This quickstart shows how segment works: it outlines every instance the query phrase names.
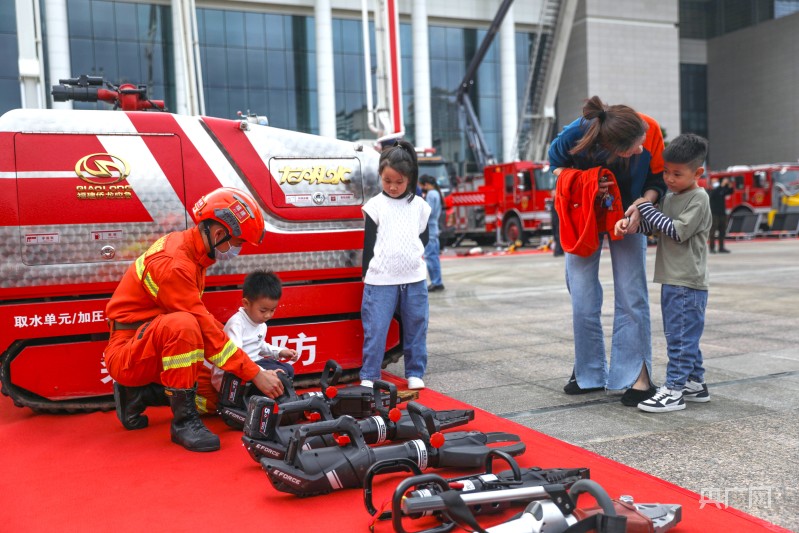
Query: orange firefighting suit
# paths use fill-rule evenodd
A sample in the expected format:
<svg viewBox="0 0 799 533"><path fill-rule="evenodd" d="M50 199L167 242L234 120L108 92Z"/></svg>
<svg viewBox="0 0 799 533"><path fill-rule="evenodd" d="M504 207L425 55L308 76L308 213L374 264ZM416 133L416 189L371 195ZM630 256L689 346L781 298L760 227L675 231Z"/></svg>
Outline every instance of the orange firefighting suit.
<svg viewBox="0 0 799 533"><path fill-rule="evenodd" d="M205 285L206 268L215 262L208 257L198 227L171 233L159 239L131 265L124 275L107 306L106 311L111 329L109 343L104 352L105 363L111 377L124 386L142 386L157 382L169 388L188 389L198 383L196 404L200 413L215 412L218 394L210 384L210 370L202 365L204 360L247 381L252 380L261 369L225 335L222 324L213 317L201 300Z"/></svg>

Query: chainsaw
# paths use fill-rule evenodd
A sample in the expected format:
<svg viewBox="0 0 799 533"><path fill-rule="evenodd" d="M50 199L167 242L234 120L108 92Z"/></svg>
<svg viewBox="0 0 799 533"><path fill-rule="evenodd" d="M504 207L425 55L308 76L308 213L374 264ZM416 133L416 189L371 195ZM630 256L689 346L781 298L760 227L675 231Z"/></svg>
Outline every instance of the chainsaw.
<svg viewBox="0 0 799 533"><path fill-rule="evenodd" d="M276 372L283 386L284 392L274 400L279 404L305 399L315 396L319 396L329 403L332 415L336 418L346 414L359 419L375 415L374 389L358 385L343 387L336 386L343 370L335 360L327 360L320 379L321 391L316 391L297 394L290 378L284 372ZM250 382L246 382L229 372L224 374L220 391L217 411L228 426L241 430L246 422L248 401L251 396L259 396L263 394ZM418 398L418 391L397 391L397 402ZM282 417L282 423L286 425L295 424L303 419L302 412L294 412L291 417ZM382 407L389 407L388 398L384 398Z"/></svg>
<svg viewBox="0 0 799 533"><path fill-rule="evenodd" d="M262 396L252 396L249 400L248 413L242 440L251 457L257 462L264 456L280 459L284 457L291 438L296 430L296 425L283 425L282 418L294 419L294 413L302 413L311 421L323 420L328 421L334 419L328 403L320 396L314 396L301 400L279 404L275 400ZM409 413L396 408L396 386L388 382L377 380L374 384L374 396L378 406L383 405L382 392L388 392L390 408L376 407L377 415L358 420L357 424L365 442L369 444L381 444L388 441L399 441L420 438L420 434ZM474 410L459 410L433 411L424 407L423 412L431 411L434 422L435 432L463 425L474 419ZM305 449L313 449L342 444L343 436L325 434L307 438L304 445Z"/></svg>
<svg viewBox="0 0 799 533"><path fill-rule="evenodd" d="M324 421L298 426L290 439L285 456L282 461L266 457L261 458L261 465L276 490L302 496L325 494L338 489L363 487L364 478L370 466L380 461L407 459L413 461L422 471L429 467L479 468L484 464L488 453L493 449L499 449L512 456L525 452L525 446L519 436L501 432L483 433L478 431L441 433L437 431L432 411L415 402L409 402L407 409L421 438L399 443L373 447L368 446L355 419L346 415L331 421ZM309 438L332 434L348 437L335 446L310 450L304 445ZM488 445L501 445L495 448Z"/></svg>

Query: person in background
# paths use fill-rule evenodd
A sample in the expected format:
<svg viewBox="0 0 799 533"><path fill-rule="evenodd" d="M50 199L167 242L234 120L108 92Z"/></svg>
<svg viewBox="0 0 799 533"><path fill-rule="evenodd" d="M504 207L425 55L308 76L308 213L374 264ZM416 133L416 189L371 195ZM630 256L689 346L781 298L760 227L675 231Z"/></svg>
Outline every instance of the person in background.
<svg viewBox="0 0 799 533"><path fill-rule="evenodd" d="M442 280L440 257L440 245L439 236L440 232L439 223L443 210L443 196L435 178L429 175L423 175L418 179L424 192L424 199L430 207L431 211L428 222L428 227L429 239L425 247L424 254L428 274L430 278L430 285L428 285L428 292L435 292L445 290Z"/></svg>
<svg viewBox="0 0 799 533"><path fill-rule="evenodd" d="M383 191L369 200L362 208L365 220L363 259L362 269L364 282L361 314L364 332L363 361L360 373L361 385L372 388L374 380L380 379L388 331L394 314L398 308L402 321L402 327L405 373L409 389L421 389L425 387L423 380L427 362L426 336L429 316L426 267L423 257L425 247L429 240L428 221L430 217L430 206L415 193L418 180L418 163L413 145L406 141L399 141L381 152L378 169Z"/></svg>
<svg viewBox="0 0 799 533"><path fill-rule="evenodd" d="M719 253L731 253L725 246L725 239L728 220L726 209L726 198L733 193L729 178L725 177L720 181L716 178L712 179L711 184L711 189L709 193L709 199L712 216L712 227L710 232L709 245L709 249L710 253L716 253L716 235L718 235L718 249Z"/></svg>
<svg viewBox="0 0 799 533"><path fill-rule="evenodd" d="M620 191L622 205L630 219L630 234L619 240L608 240L613 272L614 304L613 335L609 370L606 360L605 342L600 318L602 305L603 289L599 277L599 264L605 233L599 234L599 249L587 258L566 252L566 283L572 299L575 361L571 377L564 388L565 394L581 394L598 390L619 391L626 389L620 399L624 405L633 406L653 395L655 390L651 380L651 330L647 284L645 268L647 243L644 235L635 233L641 216L631 205L636 198L643 197L653 203L657 202L665 191L662 154L664 144L660 126L655 120L625 105L607 105L596 95L584 104L582 116L566 126L550 146L548 159L557 176L564 167L586 170L600 166L610 169L614 175ZM599 196L606 194L608 187L599 184Z"/></svg>
<svg viewBox="0 0 799 533"><path fill-rule="evenodd" d="M282 371L293 379L294 371L292 364L298 360L299 356L296 350L275 346L266 342L267 322L274 315L282 295L282 285L280 280L272 271L256 270L247 275L244 280L242 304L238 311L227 320L224 331L236 346L240 347L257 365L264 369ZM213 367L212 385L219 392L225 371L217 367Z"/></svg>
<svg viewBox="0 0 799 533"><path fill-rule="evenodd" d="M668 356L665 382L652 397L639 403L638 408L647 412L667 412L685 409L685 401L707 402L711 399L704 378L703 358L699 343L704 327L708 296L707 241L713 219L706 191L697 184L704 171L703 165L707 152L708 142L697 134L682 134L664 149L664 178L669 190L662 201L662 213L645 199L637 199L632 205L640 212L643 220L636 231L646 233L659 230L654 281L661 284L661 309ZM616 224L615 233L624 235L628 232L629 219L622 219Z"/></svg>
<svg viewBox="0 0 799 533"><path fill-rule="evenodd" d="M114 380L114 395L117 417L127 430L147 428L148 418L143 413L148 406L170 405L173 413L170 431L172 441L191 451L214 451L220 448L220 438L211 432L200 419L198 409L205 411L206 399L198 392L197 383L205 361L254 384L264 394L273 398L283 393L283 386L275 371L260 368L226 336L222 326L207 309L201 299L205 286L206 269L218 260L226 260L237 256L245 242L260 245L265 233L263 214L251 196L236 189L223 187L210 192L198 200L191 210L196 226L184 231L170 233L160 238L128 268L106 307L111 334L103 356L109 373Z"/></svg>

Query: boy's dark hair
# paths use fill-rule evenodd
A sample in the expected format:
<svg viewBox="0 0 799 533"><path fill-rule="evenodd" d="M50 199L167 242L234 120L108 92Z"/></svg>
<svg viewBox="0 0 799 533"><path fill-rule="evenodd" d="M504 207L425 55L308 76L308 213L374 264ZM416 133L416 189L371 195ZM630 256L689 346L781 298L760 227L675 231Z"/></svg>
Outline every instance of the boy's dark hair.
<svg viewBox="0 0 799 533"><path fill-rule="evenodd" d="M704 138L698 135L691 133L686 133L678 136L666 146L662 154L664 161L672 163L684 164L695 170L704 164L708 150L708 141Z"/></svg>
<svg viewBox="0 0 799 533"><path fill-rule="evenodd" d="M282 285L280 279L270 270L258 269L248 274L245 278L243 284L243 297L251 301L264 297L274 300L279 300L282 295Z"/></svg>
<svg viewBox="0 0 799 533"><path fill-rule="evenodd" d="M414 146L409 141L396 141L393 146L383 150L380 155L378 171L379 175L382 175L383 170L387 167L391 168L400 174L408 178L409 182L407 188L408 200L409 204L414 198L418 183L418 161Z"/></svg>

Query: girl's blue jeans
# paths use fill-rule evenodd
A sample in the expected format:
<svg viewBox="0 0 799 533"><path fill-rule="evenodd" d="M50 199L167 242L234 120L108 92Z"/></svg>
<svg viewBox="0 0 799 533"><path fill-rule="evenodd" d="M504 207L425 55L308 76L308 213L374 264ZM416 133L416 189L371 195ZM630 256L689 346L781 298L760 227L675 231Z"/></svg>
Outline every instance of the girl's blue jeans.
<svg viewBox="0 0 799 533"><path fill-rule="evenodd" d="M405 377L423 377L426 369L427 359L426 339L429 314L426 279L412 284L400 285L373 285L365 284L362 302L361 315L364 333L363 362L360 372L360 380L373 380L381 378L381 369L386 349L387 335L392 318L397 311L401 319L405 370Z"/></svg>

